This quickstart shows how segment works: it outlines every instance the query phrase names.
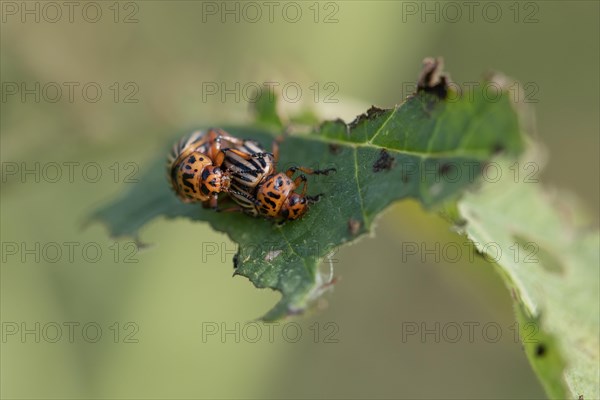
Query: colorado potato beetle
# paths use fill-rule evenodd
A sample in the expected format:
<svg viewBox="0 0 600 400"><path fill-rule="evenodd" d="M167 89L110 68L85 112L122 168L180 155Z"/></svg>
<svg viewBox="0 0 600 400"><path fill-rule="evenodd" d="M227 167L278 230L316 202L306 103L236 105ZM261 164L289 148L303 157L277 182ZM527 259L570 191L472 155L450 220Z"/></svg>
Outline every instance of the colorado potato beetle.
<svg viewBox="0 0 600 400"><path fill-rule="evenodd" d="M305 175L300 175L296 178L292 179L297 170L309 174L322 174L326 175L336 169L315 170L303 167L291 167L284 173L276 173L273 166L279 157L279 150L277 142L273 143L273 152L267 157L260 160L268 163L256 165L256 160L240 160L238 156L227 152L224 163L228 171L232 171L231 180L231 185L228 191L229 195L240 206L230 210L237 210L253 216L261 216L269 219L294 220L299 218L305 214L309 205L319 200L320 195L312 196L306 195L307 187L307 179ZM243 150L249 153L263 149L259 147L253 148L247 147ZM300 194L294 191L301 185L304 185Z"/></svg>
<svg viewBox="0 0 600 400"><path fill-rule="evenodd" d="M226 158L232 159L237 157L253 166L257 161L262 164L264 157L269 157L270 153L262 152L254 143L236 138L219 129L210 129L206 132L197 131L183 138L175 144L167 160L167 167L169 180L173 189L179 198L185 202L202 202L204 206L217 207L219 193L229 191L232 173L222 166ZM253 153L245 152L239 148L247 149ZM236 181L242 175L236 174Z"/></svg>
<svg viewBox="0 0 600 400"><path fill-rule="evenodd" d="M312 196L305 195L308 187L306 175L300 175L294 179L292 179L295 172L299 170L307 174L321 174L326 175L335 170L334 168L322 170L315 170L303 167L293 167L288 169L285 173L278 173L267 177L265 181L258 189L256 196L258 202L255 206L259 215L269 218L286 220L296 220L303 216L308 210L308 206L318 201L323 194ZM294 191L301 185L304 185L300 194Z"/></svg>

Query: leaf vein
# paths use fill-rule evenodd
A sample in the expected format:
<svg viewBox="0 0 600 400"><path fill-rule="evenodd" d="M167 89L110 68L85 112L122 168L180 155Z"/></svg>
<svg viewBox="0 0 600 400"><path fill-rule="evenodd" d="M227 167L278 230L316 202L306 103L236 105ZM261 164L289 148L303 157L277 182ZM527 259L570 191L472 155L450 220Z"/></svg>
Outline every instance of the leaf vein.
<svg viewBox="0 0 600 400"><path fill-rule="evenodd" d="M383 129L394 115L396 114L399 109L399 107L395 107L393 111L383 123L367 143L371 145L373 141Z"/></svg>
<svg viewBox="0 0 600 400"><path fill-rule="evenodd" d="M354 159L355 177L360 207L362 216L364 220L365 226L369 225L368 224L368 220L364 207L364 201L361 190L358 177L358 150L355 146L354 151Z"/></svg>

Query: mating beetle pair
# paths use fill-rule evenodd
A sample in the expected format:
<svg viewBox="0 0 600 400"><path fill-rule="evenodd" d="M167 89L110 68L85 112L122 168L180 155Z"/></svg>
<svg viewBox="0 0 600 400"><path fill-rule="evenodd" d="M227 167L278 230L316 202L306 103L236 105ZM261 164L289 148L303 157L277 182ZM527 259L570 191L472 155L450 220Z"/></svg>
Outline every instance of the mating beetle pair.
<svg viewBox="0 0 600 400"><path fill-rule="evenodd" d="M307 195L307 180L304 174L292 179L297 170L307 174L322 174L326 175L336 169L315 170L303 167L291 167L284 173L275 171L275 164L280 156L277 142L273 142L273 152L266 152L256 141L237 139L221 129L210 129L205 132L197 130L174 145L167 161L168 176L172 187L180 199L185 202L202 202L204 206L218 209L218 197L221 192L227 193L238 205L223 211L240 211L253 216L286 221L298 219L306 213L309 205L319 200L320 195L312 196ZM301 193L294 192L303 184Z"/></svg>

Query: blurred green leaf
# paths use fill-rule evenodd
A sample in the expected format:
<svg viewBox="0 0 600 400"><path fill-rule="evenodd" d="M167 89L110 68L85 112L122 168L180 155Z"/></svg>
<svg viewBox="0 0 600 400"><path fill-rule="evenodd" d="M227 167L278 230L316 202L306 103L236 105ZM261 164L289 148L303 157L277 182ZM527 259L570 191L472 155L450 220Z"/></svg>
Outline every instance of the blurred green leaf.
<svg viewBox="0 0 600 400"><path fill-rule="evenodd" d="M598 269L600 263L599 256L600 238L599 233L579 224L579 212L572 206L573 198L566 201L563 194L551 194L536 183L528 183L523 178L515 180L514 160L498 160L498 166L504 173L498 182L485 184L476 192L466 194L458 203L460 214L466 220L465 231L469 238L486 257L494 260L511 291L516 304L517 315L522 331L527 324L530 330L521 333L526 353L551 398L600 398L600 391L598 387L600 322ZM532 161L525 158L518 166Z"/></svg>
<svg viewBox="0 0 600 400"><path fill-rule="evenodd" d="M300 220L278 226L269 221L232 213L215 213L200 206L180 203L170 190L165 178L163 154L159 156L139 183L120 198L98 211L95 216L106 223L112 235L138 235L139 228L158 216L189 218L210 223L215 229L226 233L239 247L235 260L235 274L247 277L256 287L277 289L283 297L263 318L267 320L275 320L302 311L331 284L318 269L319 262L339 246L369 231L376 216L391 203L404 198L415 198L427 208L455 198L478 177L483 165L500 149L506 154L518 154L523 147L523 138L519 129L518 118L507 92L490 102L479 89L461 98L451 91L446 99L438 92L423 89L392 110L372 108L348 125L340 120L325 123L310 134L288 136L282 144L279 171L294 165L321 168L335 167L337 172L328 176L309 177L309 194L324 193L323 198ZM227 129L232 135L259 140L266 148L277 132L232 127ZM265 103L258 121L272 121L273 103ZM198 255L202 254L208 245L198 238Z"/></svg>
<svg viewBox="0 0 600 400"><path fill-rule="evenodd" d="M540 380L549 397L555 399L564 399L569 398L563 377L563 372L566 365L558 346L557 340L546 331L539 329L540 323L539 319L532 316L524 310L522 304L516 303L515 308L519 336L525 352L529 361Z"/></svg>

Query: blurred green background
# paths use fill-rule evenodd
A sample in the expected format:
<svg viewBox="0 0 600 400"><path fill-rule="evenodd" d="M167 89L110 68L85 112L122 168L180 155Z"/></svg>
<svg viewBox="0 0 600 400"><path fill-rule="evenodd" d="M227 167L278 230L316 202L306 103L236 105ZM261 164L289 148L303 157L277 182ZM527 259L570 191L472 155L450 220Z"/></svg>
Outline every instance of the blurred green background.
<svg viewBox="0 0 600 400"><path fill-rule="evenodd" d="M192 127L242 124L252 120L244 97L207 95L206 84L223 82L227 88L268 81L298 84L303 90L300 103L283 102L284 108L312 107L322 114L350 119L370 105L389 106L403 101L426 56L445 56L446 68L457 83L478 81L484 72L494 68L525 83L537 117L537 136L551 154L541 181L575 192L592 211L593 225L598 225L599 2L507 2L481 3L470 18L465 7L459 17L442 3L356 1L277 3L271 23L265 3L256 2L263 15L256 21L255 5L190 1L76 2L71 23L67 8L56 2L64 14L55 21L57 11L40 3L37 23L34 2L2 2L1 47L2 104L0 122L2 147L1 396L7 398L537 398L546 397L514 336L510 295L491 266L464 249L460 263L403 255L402 243L415 242L431 248L465 240L451 233L447 223L410 202L397 203L381 218L374 236L337 252L333 269L340 282L323 300L320 311L272 326L246 325L276 303L276 292L255 289L245 278L231 278L234 244L205 225L182 220L157 220L142 230L141 241L150 245L132 255L136 263L127 263L130 237L114 242L100 224L85 225L87 215L128 187L127 179L141 176L145 165L169 142ZM403 329L422 325L440 334L403 336ZM21 92L23 81L28 89L40 82L39 100ZM214 243L221 252L204 257L200 243ZM93 103L94 87L82 94L84 85L101 87L103 96ZM496 343L494 329L482 332L488 322L503 329ZM455 324L462 326L461 339L451 344ZM62 98L55 102L52 83L62 87ZM62 177L55 182L54 162L62 166ZM70 260L65 243L78 242ZM66 82L77 82L70 102ZM72 183L64 163L75 163ZM337 103L324 102L335 86ZM41 171L21 177L23 167L34 169ZM477 324L471 341L467 324ZM222 20L223 7L234 11ZM221 338L222 327L239 334L229 333ZM58 324L62 334L53 344ZM67 323L75 324L71 339ZM63 250L56 257L54 242ZM21 15L25 6L35 13ZM258 326L262 335L253 343ZM206 336L215 326L220 332ZM23 327L34 331L23 336Z"/></svg>

